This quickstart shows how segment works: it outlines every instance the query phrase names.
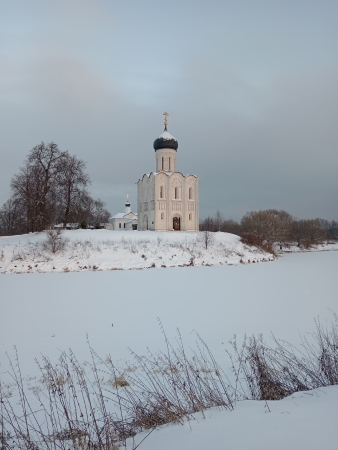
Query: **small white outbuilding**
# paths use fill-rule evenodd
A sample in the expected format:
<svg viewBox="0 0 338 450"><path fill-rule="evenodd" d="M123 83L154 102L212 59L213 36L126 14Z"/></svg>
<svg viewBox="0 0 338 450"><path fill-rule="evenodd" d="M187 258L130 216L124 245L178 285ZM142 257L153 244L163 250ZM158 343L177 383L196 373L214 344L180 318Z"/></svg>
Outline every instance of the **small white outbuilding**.
<svg viewBox="0 0 338 450"><path fill-rule="evenodd" d="M133 213L131 210L131 206L129 200L129 195L127 195L127 200L125 204L125 212L118 213L111 217L108 224L106 225L106 229L114 230L118 231L129 230L138 230L138 222L137 218L138 218L137 214Z"/></svg>

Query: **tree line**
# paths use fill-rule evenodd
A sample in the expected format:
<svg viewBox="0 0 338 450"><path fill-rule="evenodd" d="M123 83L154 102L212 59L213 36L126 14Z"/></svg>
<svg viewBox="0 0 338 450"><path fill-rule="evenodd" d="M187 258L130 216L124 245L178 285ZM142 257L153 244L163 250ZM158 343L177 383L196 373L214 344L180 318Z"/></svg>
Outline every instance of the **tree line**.
<svg viewBox="0 0 338 450"><path fill-rule="evenodd" d="M338 221L330 221L318 218L314 219L297 219L287 212L282 210L268 209L269 210L252 211L245 214L239 222L231 219L225 219L219 210L213 217L209 216L200 223L200 230L206 230L215 232L219 231L231 233L241 236L246 241L251 244L259 245L263 243L270 247L275 243L284 244L293 242L300 246L308 247L324 240L338 240Z"/></svg>
<svg viewBox="0 0 338 450"><path fill-rule="evenodd" d="M86 172L86 163L82 160L66 151L60 150L57 144L53 142L46 144L42 142L31 150L18 173L14 175L11 181L11 196L4 204L0 210L0 234L18 234L45 230L56 224L79 223L84 227L88 225L95 226L108 222L110 214L107 210L103 201L99 199L93 199L87 189L91 182L89 176Z"/></svg>

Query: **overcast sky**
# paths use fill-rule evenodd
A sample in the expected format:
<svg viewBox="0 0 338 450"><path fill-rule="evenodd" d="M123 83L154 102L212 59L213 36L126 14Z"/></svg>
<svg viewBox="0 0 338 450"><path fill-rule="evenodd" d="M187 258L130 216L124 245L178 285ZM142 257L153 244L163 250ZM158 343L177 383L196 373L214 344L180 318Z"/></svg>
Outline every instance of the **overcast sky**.
<svg viewBox="0 0 338 450"><path fill-rule="evenodd" d="M53 141L85 161L92 180L91 193L105 201L112 214L122 210L127 192L131 195L132 209L136 211L137 192L135 183L144 174L155 170L154 140L163 130L163 111L169 111L169 130L179 141L177 170L200 176L200 214L202 218L220 209L226 218L240 219L246 211L270 208L284 209L301 218L321 217L338 220L338 0L332 0L166 0L0 0L0 205L10 196L9 183L31 148L42 141Z"/></svg>

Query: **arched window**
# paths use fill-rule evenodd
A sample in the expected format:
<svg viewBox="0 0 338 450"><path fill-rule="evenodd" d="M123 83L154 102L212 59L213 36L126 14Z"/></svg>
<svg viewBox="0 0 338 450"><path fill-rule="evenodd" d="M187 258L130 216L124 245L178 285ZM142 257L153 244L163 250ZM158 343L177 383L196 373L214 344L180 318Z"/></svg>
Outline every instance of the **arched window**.
<svg viewBox="0 0 338 450"><path fill-rule="evenodd" d="M178 187L175 187L175 199L178 199Z"/></svg>
<svg viewBox="0 0 338 450"><path fill-rule="evenodd" d="M162 211L161 215L161 219L164 219L164 213Z"/></svg>
<svg viewBox="0 0 338 450"><path fill-rule="evenodd" d="M162 170L164 170L164 157L162 157Z"/></svg>
<svg viewBox="0 0 338 450"><path fill-rule="evenodd" d="M193 194L192 187L189 187L189 199L192 199L193 198Z"/></svg>
<svg viewBox="0 0 338 450"><path fill-rule="evenodd" d="M163 186L160 186L160 198L163 198Z"/></svg>

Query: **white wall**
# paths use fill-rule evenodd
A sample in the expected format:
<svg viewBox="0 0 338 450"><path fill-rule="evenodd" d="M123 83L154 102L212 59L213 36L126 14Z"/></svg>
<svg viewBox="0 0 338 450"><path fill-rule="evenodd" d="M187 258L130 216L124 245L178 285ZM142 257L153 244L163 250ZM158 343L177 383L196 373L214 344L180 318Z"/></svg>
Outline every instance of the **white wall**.
<svg viewBox="0 0 338 450"><path fill-rule="evenodd" d="M172 149L160 149L156 151L156 172L162 172L160 171L171 172L175 172L176 170L176 163L177 151Z"/></svg>
<svg viewBox="0 0 338 450"><path fill-rule="evenodd" d="M148 230L167 231L173 230L173 219L175 216L180 218L181 224L181 231L197 231L199 227L198 190L198 178L192 175L184 176L178 172L174 173L169 176L165 172L161 172L155 175L145 176L138 183L138 204L139 230L145 230L144 217L148 216ZM189 188L192 188L192 198L189 200ZM175 188L177 188L177 198L175 198ZM161 195L161 186L162 188L162 198Z"/></svg>

